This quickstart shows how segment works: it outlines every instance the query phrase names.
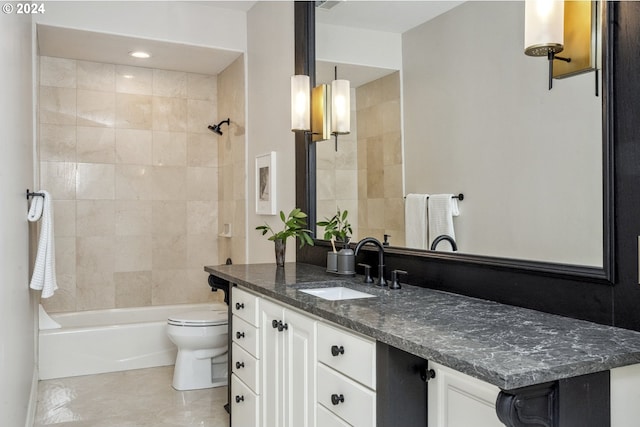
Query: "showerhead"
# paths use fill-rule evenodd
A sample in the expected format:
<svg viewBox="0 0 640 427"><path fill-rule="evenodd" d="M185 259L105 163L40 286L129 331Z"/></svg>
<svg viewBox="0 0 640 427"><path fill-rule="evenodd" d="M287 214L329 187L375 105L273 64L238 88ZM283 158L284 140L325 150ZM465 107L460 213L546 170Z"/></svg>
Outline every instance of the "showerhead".
<svg viewBox="0 0 640 427"><path fill-rule="evenodd" d="M208 129L215 133L219 135L223 135L223 133L220 128L222 124L225 124L230 125L230 120L229 118L227 119L222 121L216 125L210 125L209 124Z"/></svg>

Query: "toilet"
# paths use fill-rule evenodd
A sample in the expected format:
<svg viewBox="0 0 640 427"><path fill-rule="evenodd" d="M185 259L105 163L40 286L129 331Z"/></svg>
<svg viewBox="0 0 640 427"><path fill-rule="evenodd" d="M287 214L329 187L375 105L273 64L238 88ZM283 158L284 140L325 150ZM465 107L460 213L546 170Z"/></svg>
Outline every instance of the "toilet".
<svg viewBox="0 0 640 427"><path fill-rule="evenodd" d="M177 314L168 318L167 333L169 338L178 348L172 385L177 390L191 390L215 387L227 385L227 378L228 368L227 364L228 342L228 313L226 307L222 309L196 311Z"/></svg>

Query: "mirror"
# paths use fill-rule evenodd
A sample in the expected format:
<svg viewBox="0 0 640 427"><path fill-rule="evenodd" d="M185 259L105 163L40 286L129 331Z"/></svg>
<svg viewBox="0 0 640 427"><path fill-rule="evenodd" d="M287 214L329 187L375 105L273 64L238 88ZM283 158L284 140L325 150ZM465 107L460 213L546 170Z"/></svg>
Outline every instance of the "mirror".
<svg viewBox="0 0 640 427"><path fill-rule="evenodd" d="M336 65L338 77L352 81L352 133L316 143L316 201L318 221L333 214L337 208L348 209L356 240L369 235L382 240L387 233L392 249L417 251L406 246L405 207L406 194L465 194L453 223L460 258L487 257L580 266L600 271L606 267L608 206L603 205L603 195L607 190L607 167L602 148L609 145L606 137L603 144L603 96L595 97L596 73L592 72L555 81L553 90L547 90L547 60L523 55L524 2L365 2L339 2L329 10L316 8L316 83L326 83L333 79ZM390 17L384 7L391 4L394 12L393 29L363 18ZM432 5L430 12L417 12L425 4ZM400 18L405 10L412 19ZM402 29L396 21L404 22Z"/></svg>

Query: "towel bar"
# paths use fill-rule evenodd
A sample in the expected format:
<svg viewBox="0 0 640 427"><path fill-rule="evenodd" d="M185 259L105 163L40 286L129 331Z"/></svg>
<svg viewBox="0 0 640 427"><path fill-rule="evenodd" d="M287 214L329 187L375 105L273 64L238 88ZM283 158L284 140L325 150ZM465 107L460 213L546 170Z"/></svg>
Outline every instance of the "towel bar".
<svg viewBox="0 0 640 427"><path fill-rule="evenodd" d="M27 200L31 197L39 196L40 197L44 197L44 194L42 193L34 192L30 192L28 188L26 191L26 196Z"/></svg>
<svg viewBox="0 0 640 427"><path fill-rule="evenodd" d="M460 201L463 201L464 199L464 194L462 193L460 193L457 195L452 196L452 198L457 199ZM404 196L404 199L406 199L406 196ZM427 199L429 198L428 196Z"/></svg>

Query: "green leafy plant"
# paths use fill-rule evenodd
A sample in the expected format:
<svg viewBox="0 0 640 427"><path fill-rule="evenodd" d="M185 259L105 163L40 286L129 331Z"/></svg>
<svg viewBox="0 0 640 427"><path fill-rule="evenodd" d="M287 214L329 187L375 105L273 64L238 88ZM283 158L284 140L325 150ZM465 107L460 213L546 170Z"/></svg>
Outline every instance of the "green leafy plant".
<svg viewBox="0 0 640 427"><path fill-rule="evenodd" d="M272 241L281 240L284 242L289 237L296 237L300 239L300 248L307 244L313 247L314 243L310 235L311 230L305 228L307 215L298 208L294 208L286 218L283 211L280 211L280 218L284 225L283 230L276 232L267 224L256 227L256 230L262 231L262 236L270 232L271 236L267 239Z"/></svg>
<svg viewBox="0 0 640 427"><path fill-rule="evenodd" d="M351 234L353 233L351 224L348 221L348 210L341 211L338 207L336 214L331 218L325 218L325 220L317 223L318 226L324 227L324 238L327 240L334 240L341 243L346 246L351 238Z"/></svg>

